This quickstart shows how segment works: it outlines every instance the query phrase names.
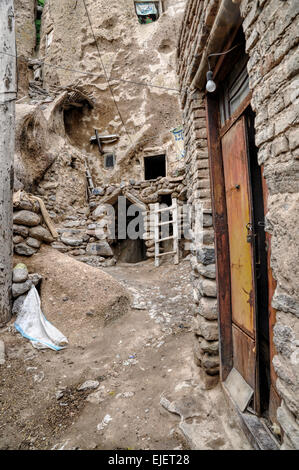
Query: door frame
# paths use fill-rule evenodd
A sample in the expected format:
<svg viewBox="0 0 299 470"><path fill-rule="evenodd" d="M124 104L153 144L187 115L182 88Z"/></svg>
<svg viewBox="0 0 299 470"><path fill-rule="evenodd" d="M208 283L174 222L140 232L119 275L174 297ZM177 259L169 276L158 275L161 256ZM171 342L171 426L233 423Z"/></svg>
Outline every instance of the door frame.
<svg viewBox="0 0 299 470"><path fill-rule="evenodd" d="M209 167L211 187L213 220L215 237L216 278L217 284L218 317L220 342L220 377L222 382L225 381L233 367L233 345L231 292L229 239L227 213L224 172L221 139L225 133L229 130L246 111L250 106L252 95L250 91L247 96L239 106L228 121L221 127L220 122L219 95L210 93L206 93L206 111L209 159ZM259 331L257 314L255 320L255 339L257 359L255 372L256 376L256 380L254 394L254 399L255 411L260 415L260 395L258 350L259 346ZM265 181L263 179L263 168L261 168L262 188L262 195L265 209L267 206L267 189ZM268 264L268 276L270 280L269 266ZM255 294L257 297L257 288L255 285ZM269 337L269 343L271 343L271 331ZM271 306L271 301L269 297L269 303Z"/></svg>
<svg viewBox="0 0 299 470"><path fill-rule="evenodd" d="M251 97L250 92L245 99L224 126L220 129L219 108L218 95L206 94L206 112L208 133L209 164L211 187L213 219L214 220L216 263L216 274L218 306L218 314L220 337L220 358L221 366L220 371L221 381L225 381L230 372L233 367L233 347L231 289L230 270L230 260L229 239L225 185L221 139L226 132L230 129L245 112L250 105ZM259 393L259 387L256 382L255 389L255 407L258 411ZM257 316L255 316L255 339L256 349L258 346L258 333ZM259 375L255 369L256 379ZM255 284L255 294L257 293ZM258 368L258 360L256 365Z"/></svg>

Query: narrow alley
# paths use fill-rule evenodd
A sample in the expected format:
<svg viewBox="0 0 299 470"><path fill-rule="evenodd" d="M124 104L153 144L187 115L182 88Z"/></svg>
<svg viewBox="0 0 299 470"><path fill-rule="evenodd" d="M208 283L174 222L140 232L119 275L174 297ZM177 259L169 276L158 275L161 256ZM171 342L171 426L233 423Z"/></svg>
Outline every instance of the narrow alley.
<svg viewBox="0 0 299 470"><path fill-rule="evenodd" d="M67 335L70 342L68 348L56 353L52 351L35 351L14 329L12 324L0 330L0 337L6 344L7 359L1 376L0 406L2 417L0 432L0 448L8 449L190 449L201 441L201 447L208 449L250 448L246 438L241 436L233 417L226 416L225 407L221 406L221 396L219 390L210 391L209 397L201 392L194 376L195 367L192 350L190 299L192 294L187 259L178 266L164 263L158 270L148 261L134 265L124 264L103 269L120 282L131 293L131 307L128 312L101 329L96 328L97 320L91 312L82 311L81 334L65 328L69 313L67 307L62 314L51 315L51 320ZM94 323L91 334L90 323ZM63 303L71 302L71 298Z"/></svg>

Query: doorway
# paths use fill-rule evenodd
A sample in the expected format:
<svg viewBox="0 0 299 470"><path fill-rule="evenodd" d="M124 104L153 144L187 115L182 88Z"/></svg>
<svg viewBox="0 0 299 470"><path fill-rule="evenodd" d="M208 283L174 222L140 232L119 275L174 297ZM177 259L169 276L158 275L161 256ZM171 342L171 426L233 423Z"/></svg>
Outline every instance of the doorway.
<svg viewBox="0 0 299 470"><path fill-rule="evenodd" d="M221 381L228 382L233 375L233 387L237 388L235 380L243 381L250 393L247 394L242 411L250 409L259 416L269 418L271 379L270 367L271 345L269 338L269 325L271 313L268 300L268 258L264 225L265 203L264 184L261 168L258 163L255 143L254 114L250 105L251 96L247 68L247 57L245 53L245 39L241 29L227 48L237 46L225 61L222 57L217 69L217 93L207 95L208 135L210 168L217 265L217 289L219 313L221 374Z"/></svg>
<svg viewBox="0 0 299 470"><path fill-rule="evenodd" d="M135 214L135 210L139 212L139 208L127 199L125 199L125 205L119 206L119 200L114 207L116 220L115 221L115 235L116 239L113 241L112 248L117 262L133 264L141 262L146 260L146 246L143 238L144 228L144 222L141 221L134 226L134 234L129 238L129 228L131 223L134 223L138 214ZM124 210L126 214L122 214Z"/></svg>

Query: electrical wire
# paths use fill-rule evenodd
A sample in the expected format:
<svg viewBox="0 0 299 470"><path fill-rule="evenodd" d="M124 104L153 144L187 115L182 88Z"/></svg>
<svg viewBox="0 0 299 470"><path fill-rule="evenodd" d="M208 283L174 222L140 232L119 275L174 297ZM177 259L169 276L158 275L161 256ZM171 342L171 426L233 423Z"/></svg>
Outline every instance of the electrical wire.
<svg viewBox="0 0 299 470"><path fill-rule="evenodd" d="M236 48L240 46L240 44L238 44L236 45L230 49L224 52L220 53L213 53L208 55L208 60L209 70L211 70L211 68L209 58L213 56L219 56L224 55L230 52Z"/></svg>

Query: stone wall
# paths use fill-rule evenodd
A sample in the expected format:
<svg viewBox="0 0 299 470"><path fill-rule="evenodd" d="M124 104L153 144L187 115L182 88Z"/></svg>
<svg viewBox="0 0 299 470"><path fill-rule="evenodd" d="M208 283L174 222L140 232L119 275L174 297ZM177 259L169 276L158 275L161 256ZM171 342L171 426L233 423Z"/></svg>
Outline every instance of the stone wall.
<svg viewBox="0 0 299 470"><path fill-rule="evenodd" d="M14 251L17 255L29 257L37 253L43 243L53 243L54 239L45 221L41 211L40 203L25 193L21 193L19 198L14 198L13 229L13 235Z"/></svg>
<svg viewBox="0 0 299 470"><path fill-rule="evenodd" d="M195 45L201 52L207 37L207 33L211 28L211 15L207 15L207 11L211 11L211 2L194 2L189 2L185 14L184 25L181 31L179 46L180 54L177 68L181 83L186 156L186 172L187 198L188 204L199 207L203 214L203 232L199 238L200 242L193 239L191 261L195 309L194 314L194 350L195 360L198 365L204 388L212 388L219 380L218 319L217 305L214 236L211 201L206 121L205 96L202 92L195 90L189 92L191 67L186 65L192 63L192 58L195 53ZM202 33L198 38L199 45L195 44L194 39L195 31L199 28ZM194 234L196 221L193 220L192 227ZM215 15L215 7L212 11Z"/></svg>
<svg viewBox="0 0 299 470"><path fill-rule="evenodd" d="M74 211L73 215L67 215L57 229L60 239L52 243L52 247L71 256L75 256L78 260L94 266L112 266L118 261L117 247L115 245L117 238L118 197L124 197L131 204L139 208L142 213L145 231L143 237L146 248L146 258L154 258L154 232L152 224L152 211L154 203L163 203L163 195L177 200L178 206L182 206L186 200L186 189L184 176L173 179L161 177L155 180L123 182L119 184L104 185L95 189L89 199L89 207ZM184 239L182 236L181 251L185 255ZM113 212L107 211L107 205L114 208ZM56 185L52 184L50 189L55 192ZM111 233L110 226L115 229L115 234ZM184 225L180 226L184 235ZM49 201L49 197L45 196L45 201ZM49 209L48 202L45 203ZM181 224L185 223L183 218Z"/></svg>
<svg viewBox="0 0 299 470"><path fill-rule="evenodd" d="M271 305L277 310L277 318L273 333L277 354L272 361L278 377L276 387L282 399L282 404L278 410L277 417L284 433L283 448L299 448L299 414L298 335L299 331L298 252L297 224L298 216L298 152L299 139L298 119L298 76L299 66L296 29L298 24L299 3L291 0L244 0L239 2L246 42L246 51L249 55L248 70L252 95L251 105L256 114L255 125L259 164L263 166L268 192L268 212L266 218L266 229L271 235L271 267L277 286ZM196 73L221 1L188 0L180 36L177 68L182 89L187 156L187 183L190 192L188 200L194 204L197 199L209 202L209 183L203 96L200 91L192 90L191 83ZM214 277L214 255L212 237L212 220L208 233L208 251L202 251L202 246L195 247L192 259L196 307L195 328L195 352L198 363L209 374L211 366L216 371L218 366L216 305L215 300L216 290ZM206 267L212 265L212 279L206 278L207 272ZM203 354L207 350L212 361L205 362ZM191 195L191 188L198 188L198 192Z"/></svg>

